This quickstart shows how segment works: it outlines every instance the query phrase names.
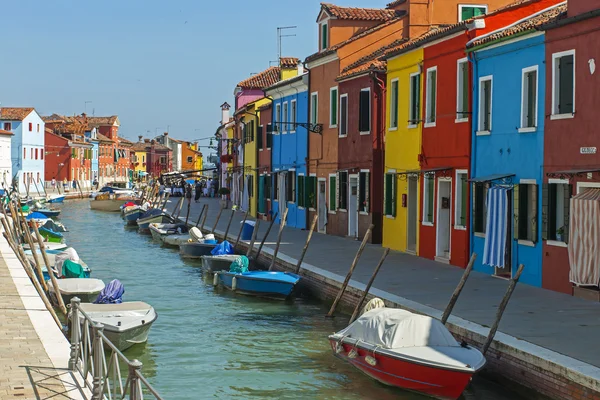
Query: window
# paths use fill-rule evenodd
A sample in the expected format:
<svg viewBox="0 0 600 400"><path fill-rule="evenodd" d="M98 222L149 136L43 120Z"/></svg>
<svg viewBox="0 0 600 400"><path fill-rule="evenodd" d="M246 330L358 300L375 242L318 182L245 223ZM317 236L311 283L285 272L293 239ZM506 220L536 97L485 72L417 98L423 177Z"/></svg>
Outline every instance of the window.
<svg viewBox="0 0 600 400"><path fill-rule="evenodd" d="M436 118L436 104L437 82L437 67L432 67L427 70L427 82L426 80L427 87L426 110L426 120L425 127L430 126L435 126Z"/></svg>
<svg viewBox="0 0 600 400"><path fill-rule="evenodd" d="M338 175L337 181L338 181L337 187L338 191L337 196L337 208L343 210L347 210L348 186L348 171L340 171L336 174Z"/></svg>
<svg viewBox="0 0 600 400"><path fill-rule="evenodd" d="M455 213L455 228L466 229L467 219L467 206L468 198L467 194L468 186L468 176L466 171L457 171L456 174Z"/></svg>
<svg viewBox="0 0 600 400"><path fill-rule="evenodd" d="M398 79L391 80L390 101L390 129L397 129L398 125Z"/></svg>
<svg viewBox="0 0 600 400"><path fill-rule="evenodd" d="M335 174L330 174L329 177L329 211L331 212L335 212L336 210L336 205L337 187L336 183L337 183Z"/></svg>
<svg viewBox="0 0 600 400"><path fill-rule="evenodd" d="M291 100L290 105L291 111L290 120L291 122L290 129L291 133L296 131L297 113L297 105L296 100Z"/></svg>
<svg viewBox="0 0 600 400"><path fill-rule="evenodd" d="M34 149L32 148L30 148L30 159L34 159Z"/></svg>
<svg viewBox="0 0 600 400"><path fill-rule="evenodd" d="M279 173L274 173L272 176L273 181L272 190L273 190L272 194L272 198L273 198L278 201L280 201L279 194L278 186L279 182L278 180L279 178Z"/></svg>
<svg viewBox="0 0 600 400"><path fill-rule="evenodd" d="M267 126L266 139L266 143L267 149L271 149L272 145L273 137L273 131L272 133L273 125L270 123L268 123Z"/></svg>
<svg viewBox="0 0 600 400"><path fill-rule="evenodd" d="M543 185L542 192L542 238L546 240L550 240L568 243L570 211L570 201L572 190L572 186L567 183L550 183Z"/></svg>
<svg viewBox="0 0 600 400"><path fill-rule="evenodd" d="M369 171L361 171L359 174L359 212L369 212L370 204L370 194Z"/></svg>
<svg viewBox="0 0 600 400"><path fill-rule="evenodd" d="M3 129L7 131L11 131L12 129L12 124L9 122L5 122L3 125Z"/></svg>
<svg viewBox="0 0 600 400"><path fill-rule="evenodd" d="M370 88L365 88L360 90L359 109L359 130L360 134L370 134L371 118L371 109Z"/></svg>
<svg viewBox="0 0 600 400"><path fill-rule="evenodd" d="M317 180L316 176L310 176L305 178L305 195L306 197L305 206L313 209L316 208L316 202L317 184Z"/></svg>
<svg viewBox="0 0 600 400"><path fill-rule="evenodd" d="M38 150L36 147L35 152L35 160L38 160Z"/></svg>
<svg viewBox="0 0 600 400"><path fill-rule="evenodd" d="M30 121L28 124L28 128L29 132L32 132L33 130L33 125Z"/></svg>
<svg viewBox="0 0 600 400"><path fill-rule="evenodd" d="M279 104L276 104L275 113L275 120L276 118L275 124L275 128L276 132L281 132L282 128L281 123L282 119L281 114L281 104L277 103Z"/></svg>
<svg viewBox="0 0 600 400"><path fill-rule="evenodd" d="M193 161L193 157L191 156L187 156L187 163L192 163Z"/></svg>
<svg viewBox="0 0 600 400"><path fill-rule="evenodd" d="M324 23L325 24L321 24L321 50L323 50L327 49L328 45L328 24Z"/></svg>
<svg viewBox="0 0 600 400"><path fill-rule="evenodd" d="M474 233L485 234L486 232L486 224L487 212L486 201L488 188L486 184L482 183L474 183L473 190L473 225Z"/></svg>
<svg viewBox="0 0 600 400"><path fill-rule="evenodd" d="M272 177L271 175L267 175L265 176L264 177L264 195L266 199L266 200L270 200L272 197L272 180L271 182Z"/></svg>
<svg viewBox="0 0 600 400"><path fill-rule="evenodd" d="M257 148L261 150L263 149L263 125L259 125L257 131Z"/></svg>
<svg viewBox="0 0 600 400"><path fill-rule="evenodd" d="M37 131L39 134L40 128L40 124L37 124Z"/></svg>
<svg viewBox="0 0 600 400"><path fill-rule="evenodd" d="M521 128L533 128L535 129L537 121L537 94L538 82L537 78L538 66L526 68L522 70L522 90L521 113Z"/></svg>
<svg viewBox="0 0 600 400"><path fill-rule="evenodd" d="M23 151L23 159L26 159L26 149L24 146Z"/></svg>
<svg viewBox="0 0 600 400"><path fill-rule="evenodd" d="M486 77L481 77L479 80L479 117L478 132L484 132L489 133L492 127L491 123L492 111L492 79L491 75Z"/></svg>
<svg viewBox="0 0 600 400"><path fill-rule="evenodd" d="M311 104L310 121L313 125L318 123L318 92L316 92L311 94Z"/></svg>
<svg viewBox="0 0 600 400"><path fill-rule="evenodd" d="M330 118L329 123L331 128L336 127L337 127L338 111L338 88L336 87L332 87L334 88L330 88Z"/></svg>
<svg viewBox="0 0 600 400"><path fill-rule="evenodd" d="M348 130L348 94L344 94L340 96L340 115L339 136L342 137L347 136Z"/></svg>
<svg viewBox="0 0 600 400"><path fill-rule="evenodd" d="M297 178L297 183L298 197L297 201L298 207L305 207L306 202L305 193L306 177L303 175L299 175Z"/></svg>
<svg viewBox="0 0 600 400"><path fill-rule="evenodd" d="M409 113L409 127L415 127L419 123L420 117L420 73L414 73L410 75L410 90Z"/></svg>
<svg viewBox="0 0 600 400"><path fill-rule="evenodd" d="M282 120L281 120L283 124L282 131L282 133L285 133L290 130L289 129L288 122L289 118L288 109L288 104L289 103L285 102L283 104L283 113Z"/></svg>
<svg viewBox="0 0 600 400"><path fill-rule="evenodd" d="M459 22L478 16L483 15L487 13L487 5L459 5Z"/></svg>
<svg viewBox="0 0 600 400"><path fill-rule="evenodd" d="M44 155L45 151L42 149L40 149L40 159L42 160L44 159Z"/></svg>
<svg viewBox="0 0 600 400"><path fill-rule="evenodd" d="M289 202L295 202L296 200L296 172L291 170L286 173L286 201Z"/></svg>
<svg viewBox="0 0 600 400"><path fill-rule="evenodd" d="M469 113L469 73L468 62L466 58L464 58L457 61L457 109L456 122L460 122L468 119Z"/></svg>
<svg viewBox="0 0 600 400"><path fill-rule="evenodd" d="M552 72L553 76L553 80L552 115L574 115L575 89L574 58L575 54L574 50L553 54L553 68Z"/></svg>
<svg viewBox="0 0 600 400"><path fill-rule="evenodd" d="M252 175L247 175L247 180L248 188L247 186L248 196L250 197L254 197L254 176Z"/></svg>
<svg viewBox="0 0 600 400"><path fill-rule="evenodd" d="M513 189L514 193L514 214L515 224L514 233L515 239L528 241L531 242L537 242L537 196L538 187L536 184L523 183L515 185Z"/></svg>
<svg viewBox="0 0 600 400"><path fill-rule="evenodd" d="M427 224L432 225L434 220L433 214L434 204L435 179L435 175L426 173L424 176L423 209L423 218L422 220L423 224Z"/></svg>
<svg viewBox="0 0 600 400"><path fill-rule="evenodd" d="M384 197L384 211L386 216L392 217L396 217L396 174L389 172L385 174Z"/></svg>

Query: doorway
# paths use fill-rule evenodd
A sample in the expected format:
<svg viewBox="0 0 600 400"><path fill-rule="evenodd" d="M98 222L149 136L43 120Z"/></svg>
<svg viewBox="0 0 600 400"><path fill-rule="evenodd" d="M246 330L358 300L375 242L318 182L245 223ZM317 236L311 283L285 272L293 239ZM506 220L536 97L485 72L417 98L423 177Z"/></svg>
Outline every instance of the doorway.
<svg viewBox="0 0 600 400"><path fill-rule="evenodd" d="M439 178L438 182L437 214L436 250L436 258L438 258L442 261L450 261L450 245L451 219L450 215L451 205L451 192L452 182L450 178Z"/></svg>
<svg viewBox="0 0 600 400"><path fill-rule="evenodd" d="M355 238L359 237L358 236L358 175L349 175L348 202L348 236Z"/></svg>
<svg viewBox="0 0 600 400"><path fill-rule="evenodd" d="M417 216L418 182L418 178L413 176L409 176L408 179L407 220L407 251L409 252L416 253L417 233L417 223L418 219Z"/></svg>
<svg viewBox="0 0 600 400"><path fill-rule="evenodd" d="M510 279L512 276L512 257L513 229L517 228L513 226L514 221L513 214L513 190L511 189L507 191L507 221L506 236L505 259L505 264L504 268L495 267L494 275L501 278ZM489 209L487 214L489 214Z"/></svg>
<svg viewBox="0 0 600 400"><path fill-rule="evenodd" d="M326 192L326 182L325 178L318 178L318 195L317 199L318 221L318 233L326 233L327 215Z"/></svg>

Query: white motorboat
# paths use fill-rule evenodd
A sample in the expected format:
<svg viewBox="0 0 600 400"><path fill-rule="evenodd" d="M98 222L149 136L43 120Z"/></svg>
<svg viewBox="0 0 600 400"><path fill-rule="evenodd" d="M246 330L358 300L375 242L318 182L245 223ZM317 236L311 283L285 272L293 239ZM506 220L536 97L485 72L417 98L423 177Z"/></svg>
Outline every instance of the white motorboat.
<svg viewBox="0 0 600 400"><path fill-rule="evenodd" d="M176 247L178 248L181 244L186 243L190 240L190 235L186 233L186 234L173 235L169 235L165 237L164 238L163 243L165 246Z"/></svg>
<svg viewBox="0 0 600 400"><path fill-rule="evenodd" d="M89 278L70 278L66 279L61 279L57 280L59 290L65 304L69 304L73 297L78 297L82 303L91 303L96 300L99 294L105 286L104 282L102 280ZM58 303L55 291L53 285L49 285L50 298L55 305Z"/></svg>
<svg viewBox="0 0 600 400"><path fill-rule="evenodd" d="M152 223L148 225L153 238L163 243L166 237L171 235L187 233L189 229L185 223Z"/></svg>
<svg viewBox="0 0 600 400"><path fill-rule="evenodd" d="M211 273L219 271L229 271L231 264L241 256L233 254L231 255L210 255L201 257L202 261L202 267L205 272Z"/></svg>
<svg viewBox="0 0 600 400"><path fill-rule="evenodd" d="M44 242L44 246L46 250L53 251L63 250L67 248L67 244L62 243L48 242ZM23 243L23 248L26 250L30 250L30 248L29 244L25 243L24 245ZM39 250L39 245L38 243L34 243L35 248Z"/></svg>
<svg viewBox="0 0 600 400"><path fill-rule="evenodd" d="M148 336L151 326L157 318L154 308L145 302L136 301L134 302L125 302L118 304L100 304L82 303L79 308L95 323L101 323L104 327L104 335L121 351L122 351L136 344L143 343L147 341ZM83 321L82 315L79 322Z"/></svg>

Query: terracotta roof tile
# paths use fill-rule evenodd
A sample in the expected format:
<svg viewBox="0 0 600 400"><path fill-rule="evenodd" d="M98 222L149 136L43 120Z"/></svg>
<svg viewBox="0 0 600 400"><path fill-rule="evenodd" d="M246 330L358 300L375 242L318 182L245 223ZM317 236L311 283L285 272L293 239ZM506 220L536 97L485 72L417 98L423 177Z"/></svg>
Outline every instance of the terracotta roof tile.
<svg viewBox="0 0 600 400"><path fill-rule="evenodd" d="M138 152L147 152L151 150L152 144L151 142L145 143L147 142L140 142L138 141L132 145L132 150ZM157 142L154 143L154 150L169 151L173 151L168 147L163 145Z"/></svg>
<svg viewBox="0 0 600 400"><path fill-rule="evenodd" d="M357 76L369 71L385 71L387 63L386 61L378 60L373 60L365 63L356 67L349 69L344 69L347 71L338 76L336 80L346 79Z"/></svg>
<svg viewBox="0 0 600 400"><path fill-rule="evenodd" d="M371 69L383 69L387 66L385 60L378 59L386 52L398 47L409 40L403 38L395 41L386 46L381 47L369 55L365 56L343 69L341 74L338 76L337 80L343 79L360 74Z"/></svg>
<svg viewBox="0 0 600 400"><path fill-rule="evenodd" d="M0 135L13 135L13 133L12 132L0 129Z"/></svg>
<svg viewBox="0 0 600 400"><path fill-rule="evenodd" d="M350 20L377 21L387 21L397 16L396 11L389 9L379 9L337 6L329 3L321 3L322 9L332 16L338 19Z"/></svg>
<svg viewBox="0 0 600 400"><path fill-rule="evenodd" d="M280 67L283 68L296 68L301 60L299 58L291 57L281 57L280 60Z"/></svg>
<svg viewBox="0 0 600 400"><path fill-rule="evenodd" d="M0 120L13 120L18 121L22 120L30 114L35 109L31 107L4 107L0 109Z"/></svg>
<svg viewBox="0 0 600 400"><path fill-rule="evenodd" d="M538 29L543 25L562 17L567 10L567 5L563 4L553 8L541 14L532 17L520 23L493 34L471 42L468 47L470 48L493 42L500 39L512 36L516 34Z"/></svg>
<svg viewBox="0 0 600 400"><path fill-rule="evenodd" d="M88 122L91 127L95 126L108 125L114 125L117 121L118 123L118 116L114 115L113 116L103 117L89 117L88 115Z"/></svg>
<svg viewBox="0 0 600 400"><path fill-rule="evenodd" d="M237 86L243 89L262 89L272 85L280 80L280 67L271 67L267 69L240 82L239 82Z"/></svg>
<svg viewBox="0 0 600 400"><path fill-rule="evenodd" d="M391 2L386 5L387 8L391 8L397 6L401 4L406 3L407 0L396 0Z"/></svg>
<svg viewBox="0 0 600 400"><path fill-rule="evenodd" d="M97 139L101 142L108 142L113 143L113 141L109 138L102 134L98 133L97 134Z"/></svg>
<svg viewBox="0 0 600 400"><path fill-rule="evenodd" d="M132 146L133 144L133 142L121 137L118 138L119 144L126 146Z"/></svg>
<svg viewBox="0 0 600 400"><path fill-rule="evenodd" d="M456 24L445 26L437 26L433 27L427 32L411 40L401 44L393 48L387 49L383 55L382 53L381 59L387 59L389 58L416 48L445 36L462 31L466 31L468 21L463 21Z"/></svg>

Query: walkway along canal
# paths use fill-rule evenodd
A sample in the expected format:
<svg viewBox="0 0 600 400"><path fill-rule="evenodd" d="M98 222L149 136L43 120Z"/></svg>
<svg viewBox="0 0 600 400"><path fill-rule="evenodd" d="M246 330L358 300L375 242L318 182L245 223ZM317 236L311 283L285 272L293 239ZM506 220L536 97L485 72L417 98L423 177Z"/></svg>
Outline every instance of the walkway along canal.
<svg viewBox="0 0 600 400"><path fill-rule="evenodd" d="M64 203L61 220L69 229L65 239L93 269L92 276L103 280L120 279L125 287L124 300L144 300L156 308L158 318L151 330L148 343L131 347L124 354L130 359L139 359L143 364L143 374L165 399L201 399L205 398L244 399L422 399L422 396L386 387L339 361L332 355L326 335L344 328L349 320L346 315L331 319L324 317L328 310L327 305L311 299L300 298L291 303L265 300L236 295L226 291L215 291L211 279L202 279L200 264L182 261L176 251L160 247L151 237L138 234L136 230L125 227L118 214L91 211L87 200ZM498 400L519 399L515 395L477 377L464 398Z"/></svg>

